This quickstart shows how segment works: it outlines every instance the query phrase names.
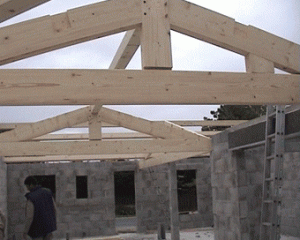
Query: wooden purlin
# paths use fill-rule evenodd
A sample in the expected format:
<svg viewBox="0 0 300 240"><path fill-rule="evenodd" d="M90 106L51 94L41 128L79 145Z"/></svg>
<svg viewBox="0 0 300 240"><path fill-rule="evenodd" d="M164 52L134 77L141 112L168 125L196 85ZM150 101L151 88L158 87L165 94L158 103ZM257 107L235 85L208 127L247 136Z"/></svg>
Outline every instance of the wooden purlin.
<svg viewBox="0 0 300 240"><path fill-rule="evenodd" d="M62 70L55 69L39 70L21 70L1 69L0 74L0 105L20 106L37 105L90 105L96 102L104 105L125 104L167 104L248 104L252 105L271 104L281 104L292 105L300 102L299 92L300 80L299 75L260 73L234 73L179 71L135 70Z"/></svg>
<svg viewBox="0 0 300 240"><path fill-rule="evenodd" d="M27 11L31 9L49 1L51 0L0 0L0 23L5 21L17 15Z"/></svg>

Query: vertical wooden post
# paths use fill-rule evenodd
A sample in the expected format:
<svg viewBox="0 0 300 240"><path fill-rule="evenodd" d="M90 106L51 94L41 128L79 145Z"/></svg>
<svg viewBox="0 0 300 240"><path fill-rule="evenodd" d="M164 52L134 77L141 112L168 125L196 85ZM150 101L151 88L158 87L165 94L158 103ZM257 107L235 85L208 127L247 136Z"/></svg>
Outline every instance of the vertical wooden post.
<svg viewBox="0 0 300 240"><path fill-rule="evenodd" d="M173 161L173 163L169 163L169 189L170 209L170 213L171 233L171 239L174 240L180 240L180 236L179 219L178 203L177 186L177 176L176 165Z"/></svg>
<svg viewBox="0 0 300 240"><path fill-rule="evenodd" d="M142 15L143 13L142 26L141 43L142 63L143 69L172 69L171 45L170 36L170 23L168 9L168 0L142 0Z"/></svg>
<svg viewBox="0 0 300 240"><path fill-rule="evenodd" d="M102 106L103 105L97 104L93 107L93 108L90 114L89 119L89 123L88 121L89 127L89 140L102 140L102 124L101 120L98 116L98 112L99 112Z"/></svg>
<svg viewBox="0 0 300 240"><path fill-rule="evenodd" d="M246 64L246 71L249 73L274 73L274 63L257 56L252 54L248 54L245 58Z"/></svg>

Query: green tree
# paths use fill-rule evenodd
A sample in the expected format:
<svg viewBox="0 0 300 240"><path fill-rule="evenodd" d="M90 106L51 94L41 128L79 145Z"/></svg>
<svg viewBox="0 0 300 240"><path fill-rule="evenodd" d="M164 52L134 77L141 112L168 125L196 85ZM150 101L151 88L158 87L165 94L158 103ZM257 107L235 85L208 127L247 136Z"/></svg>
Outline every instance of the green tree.
<svg viewBox="0 0 300 240"><path fill-rule="evenodd" d="M213 117L214 118L204 117L204 120L249 120L262 116L266 114L266 106L260 105L221 105L216 111L212 111L210 112ZM202 128L203 131L209 131L216 130L220 131L225 129L228 127L211 127L207 126Z"/></svg>

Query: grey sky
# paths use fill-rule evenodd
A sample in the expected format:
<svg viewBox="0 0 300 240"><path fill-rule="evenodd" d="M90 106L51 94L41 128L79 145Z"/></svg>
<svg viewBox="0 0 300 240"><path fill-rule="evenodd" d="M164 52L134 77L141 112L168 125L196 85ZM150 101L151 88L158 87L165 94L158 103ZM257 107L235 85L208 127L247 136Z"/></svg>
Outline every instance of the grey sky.
<svg viewBox="0 0 300 240"><path fill-rule="evenodd" d="M300 40L300 0L226 0L193 0L192 2L196 4L228 16L243 24L254 26L299 44ZM0 68L71 68L94 69L107 69L122 39L124 33L118 34L69 47L1 66ZM173 70L221 71L244 72L245 68L244 57L175 32L171 33L173 64ZM164 119L172 120L177 119L196 119L201 120L205 116L210 117L210 110L216 110L217 106L185 105L180 106L108 106L108 107L151 120ZM0 122L19 122L36 121L57 115L68 110L74 110L77 106L45 107L0 107ZM51 15L62 12L72 8L96 2L100 2L95 0L53 0L45 4L18 16L1 24L0 27L11 24L46 15ZM127 68L129 69L141 69L141 62L140 51L139 49Z"/></svg>

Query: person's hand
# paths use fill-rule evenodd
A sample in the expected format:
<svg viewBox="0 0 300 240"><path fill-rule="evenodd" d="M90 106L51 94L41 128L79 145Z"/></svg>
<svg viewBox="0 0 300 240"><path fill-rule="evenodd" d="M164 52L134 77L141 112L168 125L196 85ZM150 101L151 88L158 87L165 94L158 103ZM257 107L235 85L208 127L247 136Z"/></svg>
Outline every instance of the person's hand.
<svg viewBox="0 0 300 240"><path fill-rule="evenodd" d="M28 236L27 233L23 233L23 240L28 240Z"/></svg>

